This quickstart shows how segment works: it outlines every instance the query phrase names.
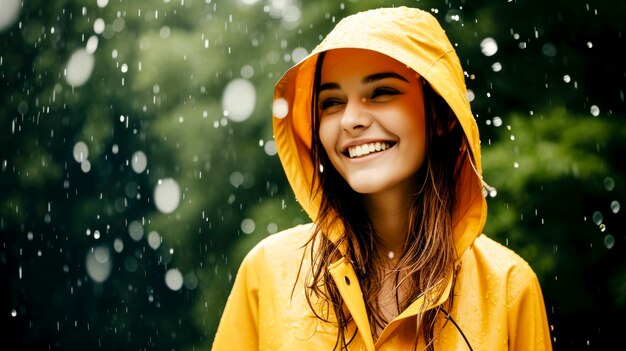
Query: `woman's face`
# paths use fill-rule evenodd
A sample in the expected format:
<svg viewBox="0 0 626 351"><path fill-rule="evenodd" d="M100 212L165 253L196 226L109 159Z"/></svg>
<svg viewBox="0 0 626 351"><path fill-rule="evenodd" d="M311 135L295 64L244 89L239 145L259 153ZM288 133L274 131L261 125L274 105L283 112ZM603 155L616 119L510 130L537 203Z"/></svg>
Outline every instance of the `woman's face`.
<svg viewBox="0 0 626 351"><path fill-rule="evenodd" d="M353 49L338 49L327 52L322 63L320 85L318 89L318 112L320 117L319 138L333 165L354 191L363 194L377 194L392 190L412 193L418 190L415 175L425 161L426 148L425 118L422 85L420 78L414 71L392 58L369 50Z"/></svg>

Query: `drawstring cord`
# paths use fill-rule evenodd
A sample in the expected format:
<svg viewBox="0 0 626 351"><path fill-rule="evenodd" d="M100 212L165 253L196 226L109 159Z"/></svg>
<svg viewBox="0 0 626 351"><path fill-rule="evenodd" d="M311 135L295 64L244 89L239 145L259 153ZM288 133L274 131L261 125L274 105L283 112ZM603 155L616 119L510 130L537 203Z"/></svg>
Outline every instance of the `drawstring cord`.
<svg viewBox="0 0 626 351"><path fill-rule="evenodd" d="M449 320L454 325L461 335L466 343L470 351L474 351L473 350L467 338L459 326L449 313L444 309L441 307L437 310L442 312L447 320Z"/></svg>

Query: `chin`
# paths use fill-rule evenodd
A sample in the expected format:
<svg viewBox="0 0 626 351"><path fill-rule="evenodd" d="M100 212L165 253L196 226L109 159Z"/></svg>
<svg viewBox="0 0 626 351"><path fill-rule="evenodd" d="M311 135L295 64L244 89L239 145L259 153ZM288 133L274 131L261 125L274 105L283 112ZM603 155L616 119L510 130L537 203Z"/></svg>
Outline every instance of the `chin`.
<svg viewBox="0 0 626 351"><path fill-rule="evenodd" d="M351 188L356 192L362 194L372 194L382 191L383 187L379 181L370 178L366 180L350 181L348 183Z"/></svg>

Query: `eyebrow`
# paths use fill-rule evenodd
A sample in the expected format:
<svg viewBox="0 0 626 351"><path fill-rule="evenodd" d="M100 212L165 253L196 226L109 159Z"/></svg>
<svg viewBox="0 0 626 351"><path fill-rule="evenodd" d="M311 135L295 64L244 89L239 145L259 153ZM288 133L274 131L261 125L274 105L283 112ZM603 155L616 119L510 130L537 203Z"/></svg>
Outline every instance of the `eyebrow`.
<svg viewBox="0 0 626 351"><path fill-rule="evenodd" d="M390 78L397 79L408 83L410 81L401 75L394 72L380 72L382 73L377 73L367 76L362 79L362 84L370 84L377 81ZM332 83L326 83L321 85L318 89L318 93L324 90L340 89L340 85L336 83L330 82Z"/></svg>
<svg viewBox="0 0 626 351"><path fill-rule="evenodd" d="M385 79L390 78L398 79L408 83L410 81L404 77L394 72L381 72L383 73L378 73L367 76L363 79L363 83L366 84L372 83L381 80Z"/></svg>

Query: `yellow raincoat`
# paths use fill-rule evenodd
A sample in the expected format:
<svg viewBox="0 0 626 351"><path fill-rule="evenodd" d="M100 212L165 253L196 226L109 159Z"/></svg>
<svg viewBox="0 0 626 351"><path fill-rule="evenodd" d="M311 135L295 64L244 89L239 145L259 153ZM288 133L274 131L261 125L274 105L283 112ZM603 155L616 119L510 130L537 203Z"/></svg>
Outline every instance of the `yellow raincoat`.
<svg viewBox="0 0 626 351"><path fill-rule="evenodd" d="M467 99L463 72L457 55L437 20L429 14L417 9L401 7L366 11L344 18L312 53L283 76L275 88L275 106L288 106L286 114L275 108L273 122L278 153L289 181L300 203L312 220L316 219L320 198L311 196L313 165L310 155L311 136L310 115L316 57L320 52L337 48L357 48L373 50L392 57L416 71L445 99L456 115L465 133L475 160L476 172L469 161L465 161L458 187L459 204L455 213L453 230L461 268L455 285L443 282L444 296L432 306L421 306L425 302L420 298L388 324L378 338L374 340L355 270L349 260L342 258L329 267L332 276L354 321L352 331L356 331L356 337L349 345L350 350L410 350L415 346L416 330L415 315L423 308L431 308L446 301L451 294L456 294L451 314L459 329L442 317L437 320L435 345L435 350L469 350L468 342L474 350L552 350L542 293L536 275L525 261L513 252L481 234L487 216L487 206L482 190L480 147L478 130ZM310 265L303 246L312 235L312 224L298 226L270 236L257 245L244 259L237 276L214 340L213 350L287 350L291 351L332 350L337 340L337 328L316 318L305 300L304 280ZM335 228L335 233L325 233L332 240L342 228ZM416 349L421 351L425 346L421 340Z"/></svg>

